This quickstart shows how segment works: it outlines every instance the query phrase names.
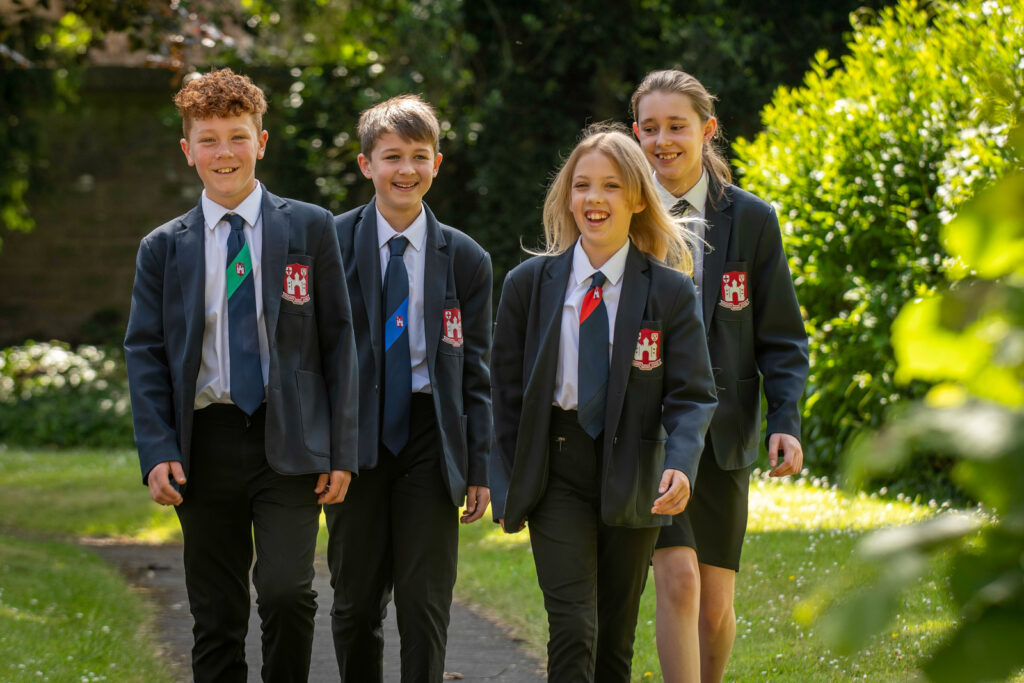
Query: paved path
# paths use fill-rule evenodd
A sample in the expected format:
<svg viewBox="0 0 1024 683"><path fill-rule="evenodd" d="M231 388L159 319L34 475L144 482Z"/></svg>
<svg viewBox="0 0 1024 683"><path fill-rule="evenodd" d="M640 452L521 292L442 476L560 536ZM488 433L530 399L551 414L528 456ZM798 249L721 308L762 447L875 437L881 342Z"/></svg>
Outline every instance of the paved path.
<svg viewBox="0 0 1024 683"><path fill-rule="evenodd" d="M192 642L192 618L188 611L180 546L113 545L101 544L91 547L98 555L118 568L135 588L151 597L159 609L156 628L164 656L184 680L189 680L189 653ZM540 663L528 655L497 626L459 605L453 605L448 640L446 671L459 674L453 678L468 681L499 681L503 683L534 683L546 680ZM310 678L311 683L338 682L338 670L334 658L329 619L330 591L326 563L319 558L314 586L319 596ZM390 608L385 627L385 681L399 682L398 634L392 610ZM246 644L250 683L258 683L260 663L259 624L254 604Z"/></svg>

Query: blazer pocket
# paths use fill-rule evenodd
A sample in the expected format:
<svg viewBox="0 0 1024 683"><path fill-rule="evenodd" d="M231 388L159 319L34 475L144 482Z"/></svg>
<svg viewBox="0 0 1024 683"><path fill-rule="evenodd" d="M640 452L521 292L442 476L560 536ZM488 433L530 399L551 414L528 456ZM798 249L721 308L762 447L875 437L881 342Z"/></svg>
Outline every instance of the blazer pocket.
<svg viewBox="0 0 1024 683"><path fill-rule="evenodd" d="M657 440L641 439L638 455L638 469L636 505L636 513L640 519L651 517L650 509L655 499L659 496L658 489L663 475L666 455L666 439Z"/></svg>
<svg viewBox="0 0 1024 683"><path fill-rule="evenodd" d="M299 412L305 448L317 456L330 457L330 418L329 401L325 381L321 374L297 369L295 375Z"/></svg>
<svg viewBox="0 0 1024 683"><path fill-rule="evenodd" d="M662 331L662 322L658 320L643 320L641 324L637 339L634 348L630 374L631 378L644 379L662 378L664 372L663 352L664 342Z"/></svg>
<svg viewBox="0 0 1024 683"><path fill-rule="evenodd" d="M441 331L441 338L438 351L447 355L464 357L464 343L461 306L458 299L447 299L442 310Z"/></svg>
<svg viewBox="0 0 1024 683"><path fill-rule="evenodd" d="M752 315L751 301L752 295L752 284L749 277L747 262L743 261L726 262L720 282L716 284L718 288L716 303L715 317L724 320L742 320L749 319Z"/></svg>
<svg viewBox="0 0 1024 683"><path fill-rule="evenodd" d="M314 294L313 290L314 260L311 255L298 253L289 253L285 262L281 293L281 313L312 316L314 307L313 300ZM270 284L265 282L264 286Z"/></svg>

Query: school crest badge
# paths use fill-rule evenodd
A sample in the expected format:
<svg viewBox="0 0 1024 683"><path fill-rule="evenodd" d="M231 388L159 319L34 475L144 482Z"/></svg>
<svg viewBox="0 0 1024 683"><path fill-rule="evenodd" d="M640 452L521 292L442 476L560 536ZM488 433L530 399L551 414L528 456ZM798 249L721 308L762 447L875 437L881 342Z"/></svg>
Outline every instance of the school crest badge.
<svg viewBox="0 0 1024 683"><path fill-rule="evenodd" d="M461 312L459 308L452 308L443 310L443 331L442 340L454 347L461 347L463 343Z"/></svg>
<svg viewBox="0 0 1024 683"><path fill-rule="evenodd" d="M307 303L310 299L309 293L309 266L295 263L286 265L285 270L284 290L282 294L282 298L292 303L300 305Z"/></svg>
<svg viewBox="0 0 1024 683"><path fill-rule="evenodd" d="M652 370L662 364L661 344L660 337L660 331L644 328L639 331L638 339L633 358L632 365L642 370Z"/></svg>
<svg viewBox="0 0 1024 683"><path fill-rule="evenodd" d="M721 297L718 305L730 310L738 311L743 309L750 305L749 296L749 290L747 284L747 273L739 271L731 271L722 274Z"/></svg>

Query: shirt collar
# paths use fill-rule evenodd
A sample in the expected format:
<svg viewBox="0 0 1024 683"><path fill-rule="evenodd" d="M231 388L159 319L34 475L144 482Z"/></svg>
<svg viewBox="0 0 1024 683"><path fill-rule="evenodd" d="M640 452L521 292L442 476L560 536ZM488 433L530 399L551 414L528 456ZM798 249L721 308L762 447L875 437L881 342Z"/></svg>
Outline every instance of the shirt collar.
<svg viewBox="0 0 1024 683"><path fill-rule="evenodd" d="M228 209L209 198L205 190L202 194L201 202L205 223L208 229L212 231L228 212L240 215L251 226L255 227L261 211L263 190L261 183L257 181L256 186L248 196L234 209Z"/></svg>
<svg viewBox="0 0 1024 683"><path fill-rule="evenodd" d="M410 245L418 251L423 251L426 235L426 213L422 206L420 212L411 224L402 232L396 231L384 217L376 206L378 247L382 248L394 235L401 235L407 238Z"/></svg>
<svg viewBox="0 0 1024 683"><path fill-rule="evenodd" d="M685 198L696 211L701 214L704 213L708 195L708 179L706 170L702 168L702 173L700 178L696 184L680 197L676 197L659 183L655 172L654 177L655 183L659 197L663 205L666 209L670 209L680 198Z"/></svg>
<svg viewBox="0 0 1024 683"><path fill-rule="evenodd" d="M629 240L599 268L594 268L582 247L581 240L577 239L574 249L572 269L577 285L581 285L595 273L599 270L604 274L609 284L617 285L624 272L626 260L631 242Z"/></svg>

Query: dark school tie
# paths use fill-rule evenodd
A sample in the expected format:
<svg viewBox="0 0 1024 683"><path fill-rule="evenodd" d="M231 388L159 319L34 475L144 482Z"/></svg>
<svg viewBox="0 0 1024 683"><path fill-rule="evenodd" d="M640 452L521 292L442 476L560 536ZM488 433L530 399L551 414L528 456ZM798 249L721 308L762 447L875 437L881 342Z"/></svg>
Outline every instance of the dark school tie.
<svg viewBox="0 0 1024 683"><path fill-rule="evenodd" d="M578 368L578 421L585 431L594 439L603 431L609 369L609 321L603 297L604 274L599 271L593 274L593 281L584 298L580 313Z"/></svg>
<svg viewBox="0 0 1024 683"><path fill-rule="evenodd" d="M403 259L403 254L408 244L407 237L395 236L389 241L390 255L384 282L384 342L385 348L384 371L384 405L382 429L382 442L392 454L397 455L404 447L408 440L411 393L411 368L408 326L408 309L409 299L408 274Z"/></svg>
<svg viewBox="0 0 1024 683"><path fill-rule="evenodd" d="M674 203L669 212L673 216L681 218L685 218L691 205L689 201L684 198L681 198Z"/></svg>
<svg viewBox="0 0 1024 683"><path fill-rule="evenodd" d="M241 216L232 213L224 216L232 228L227 241L227 259L226 280L227 286L230 393L232 402L248 415L252 415L264 400L264 385L260 357L254 276L252 272L252 257L242 229L245 222Z"/></svg>

